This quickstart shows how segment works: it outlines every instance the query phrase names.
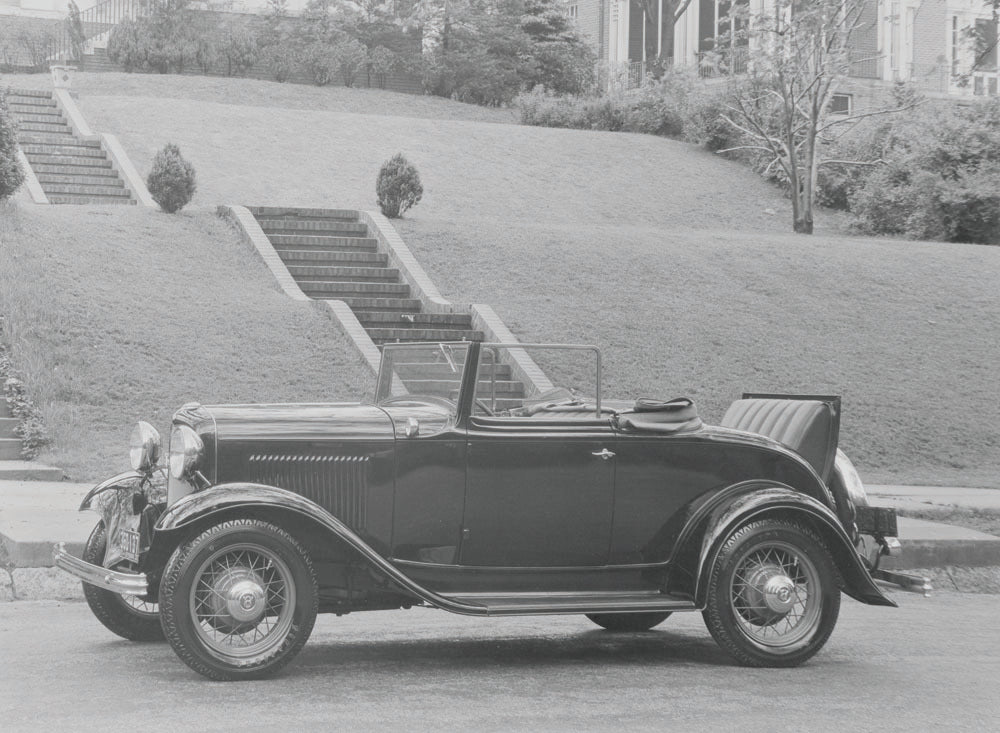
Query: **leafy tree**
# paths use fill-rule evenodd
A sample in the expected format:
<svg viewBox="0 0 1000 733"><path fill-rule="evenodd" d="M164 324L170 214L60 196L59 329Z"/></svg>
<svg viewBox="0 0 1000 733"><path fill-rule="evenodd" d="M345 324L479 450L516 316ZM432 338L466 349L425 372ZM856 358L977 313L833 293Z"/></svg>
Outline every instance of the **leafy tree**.
<svg viewBox="0 0 1000 733"><path fill-rule="evenodd" d="M79 8L73 0L70 0L68 7L68 15L65 21L66 27L72 50L72 56L74 61L81 65L84 63L85 56L84 52L86 41L86 36L83 27Z"/></svg>
<svg viewBox="0 0 1000 733"><path fill-rule="evenodd" d="M149 45L148 27L142 20L126 19L119 23L112 29L107 48L108 57L113 62L122 66L127 73L144 68L146 64Z"/></svg>
<svg viewBox="0 0 1000 733"><path fill-rule="evenodd" d="M226 72L228 76L241 76L253 67L259 57L259 49L256 35L252 29L236 23L227 23L223 32L219 51L226 64Z"/></svg>
<svg viewBox="0 0 1000 733"><path fill-rule="evenodd" d="M833 95L850 71L852 39L862 26L877 20L865 11L869 0L776 0L772 11L750 15L747 4L734 7L745 29L735 36L717 37L716 44L723 63L735 52L743 52L742 43L748 36L752 39L746 76L733 77L721 118L742 136L738 144L719 152L740 151L759 156L764 174L778 171L790 190L794 232L812 234L819 167L834 163L842 165L874 165L874 161L847 161L826 159L823 146L862 119L914 107L916 100L895 108L870 110L850 115L834 115L830 109Z"/></svg>
<svg viewBox="0 0 1000 733"><path fill-rule="evenodd" d="M4 200L13 194L24 181L24 173L21 168L18 157L17 134L17 124L9 110L7 104L5 91L0 88L0 201Z"/></svg>

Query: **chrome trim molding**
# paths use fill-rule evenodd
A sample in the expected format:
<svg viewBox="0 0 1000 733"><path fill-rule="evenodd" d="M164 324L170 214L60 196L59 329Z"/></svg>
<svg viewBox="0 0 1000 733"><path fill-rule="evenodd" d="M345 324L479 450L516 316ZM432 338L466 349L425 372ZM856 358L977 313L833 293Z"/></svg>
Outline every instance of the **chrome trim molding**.
<svg viewBox="0 0 1000 733"><path fill-rule="evenodd" d="M87 583L119 594L145 595L148 591L147 576L143 573L126 573L110 570L84 561L70 554L66 551L64 543L57 543L53 549L53 557L54 565Z"/></svg>

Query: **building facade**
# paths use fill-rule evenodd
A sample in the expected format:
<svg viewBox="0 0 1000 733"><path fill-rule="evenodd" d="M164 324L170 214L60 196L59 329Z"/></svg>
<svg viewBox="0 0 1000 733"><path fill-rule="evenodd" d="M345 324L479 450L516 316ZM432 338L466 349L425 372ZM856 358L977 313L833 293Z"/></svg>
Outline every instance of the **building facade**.
<svg viewBox="0 0 1000 733"><path fill-rule="evenodd" d="M926 93L959 96L998 95L998 30L991 6L984 0L869 0L861 25L854 34L851 76L857 80L857 89L862 95L866 87L874 89L899 81L909 82ZM567 13L576 21L579 31L589 39L599 58L611 68L626 71L628 80L634 83L658 65L685 65L701 68L707 76L716 72L702 68L706 53L712 49L715 37L736 30L729 19L733 0L643 0L566 0ZM751 12L762 12L768 0L734 0L747 3Z"/></svg>

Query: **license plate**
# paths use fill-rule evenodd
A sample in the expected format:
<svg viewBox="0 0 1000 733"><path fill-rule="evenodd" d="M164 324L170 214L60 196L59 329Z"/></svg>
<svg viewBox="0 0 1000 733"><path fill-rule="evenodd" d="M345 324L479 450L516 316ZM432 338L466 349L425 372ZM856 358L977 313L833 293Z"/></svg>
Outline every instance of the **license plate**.
<svg viewBox="0 0 1000 733"><path fill-rule="evenodd" d="M122 529L119 534L119 548L125 559L134 562L138 562L139 558L139 533L131 530Z"/></svg>

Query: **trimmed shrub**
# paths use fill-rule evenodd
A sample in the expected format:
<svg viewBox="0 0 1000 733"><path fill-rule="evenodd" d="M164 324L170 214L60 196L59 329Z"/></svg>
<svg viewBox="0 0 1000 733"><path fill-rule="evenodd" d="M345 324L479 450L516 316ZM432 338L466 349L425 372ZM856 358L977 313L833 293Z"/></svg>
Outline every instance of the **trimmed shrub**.
<svg viewBox="0 0 1000 733"><path fill-rule="evenodd" d="M178 147L168 143L154 158L151 170L147 179L147 186L152 197L165 212L174 213L189 203L196 189L195 172L193 166L182 157Z"/></svg>
<svg viewBox="0 0 1000 733"><path fill-rule="evenodd" d="M302 49L300 60L303 69L317 86L325 86L331 82L339 69L339 59L333 47L324 41L316 41L309 44Z"/></svg>
<svg viewBox="0 0 1000 733"><path fill-rule="evenodd" d="M383 214L390 218L401 218L404 212L417 204L422 198L423 190L417 170L402 154L398 153L382 165L377 178L376 190L378 205Z"/></svg>
<svg viewBox="0 0 1000 733"><path fill-rule="evenodd" d="M120 64L127 73L143 68L146 64L149 45L150 41L146 27L139 20L125 19L112 29L107 48L108 57L113 63Z"/></svg>
<svg viewBox="0 0 1000 733"><path fill-rule="evenodd" d="M24 181L24 173L20 166L17 153L17 124L10 112L6 100L6 95L3 89L0 89L0 201L4 200L13 194Z"/></svg>

